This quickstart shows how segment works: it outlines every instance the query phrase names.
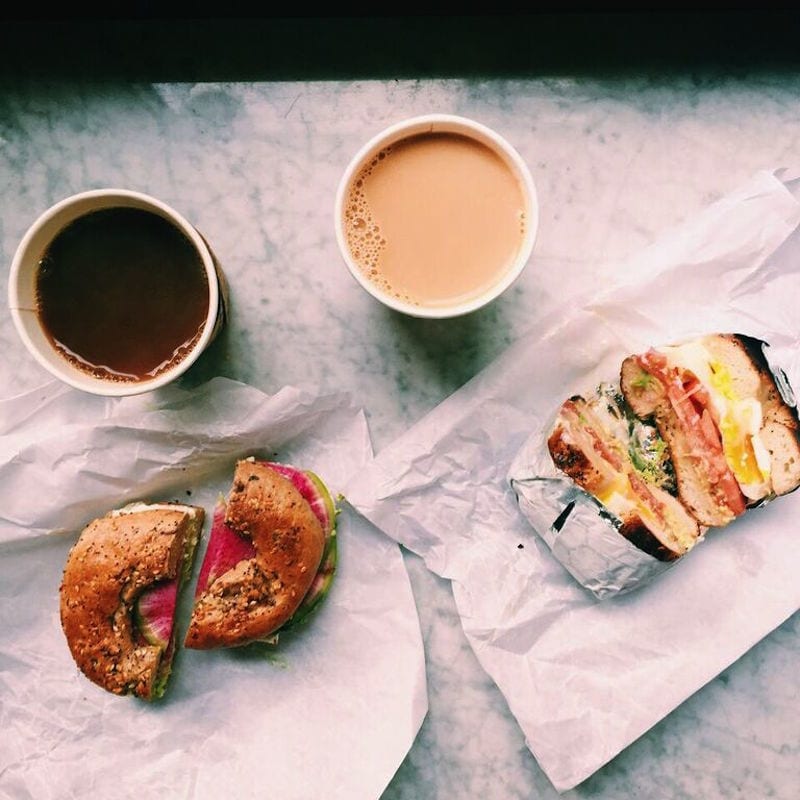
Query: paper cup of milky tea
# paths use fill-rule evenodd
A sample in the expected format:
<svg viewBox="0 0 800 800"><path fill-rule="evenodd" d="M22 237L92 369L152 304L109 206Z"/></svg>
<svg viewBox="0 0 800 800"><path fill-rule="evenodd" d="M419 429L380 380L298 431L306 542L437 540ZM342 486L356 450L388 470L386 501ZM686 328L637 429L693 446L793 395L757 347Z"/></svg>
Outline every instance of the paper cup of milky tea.
<svg viewBox="0 0 800 800"><path fill-rule="evenodd" d="M16 329L30 353L46 370L73 387L94 394L116 396L139 394L164 386L186 372L211 342L224 324L226 287L222 271L205 239L179 212L157 199L138 192L119 189L98 189L70 196L45 211L26 232L13 257L9 282L9 306Z"/></svg>
<svg viewBox="0 0 800 800"><path fill-rule="evenodd" d="M349 272L362 288L389 308L415 317L442 318L459 316L477 310L497 298L519 277L529 261L538 228L538 200L531 173L518 152L499 134L478 122L459 116L436 114L407 119L382 131L364 145L350 162L340 180L335 203L335 227L338 244Z"/></svg>

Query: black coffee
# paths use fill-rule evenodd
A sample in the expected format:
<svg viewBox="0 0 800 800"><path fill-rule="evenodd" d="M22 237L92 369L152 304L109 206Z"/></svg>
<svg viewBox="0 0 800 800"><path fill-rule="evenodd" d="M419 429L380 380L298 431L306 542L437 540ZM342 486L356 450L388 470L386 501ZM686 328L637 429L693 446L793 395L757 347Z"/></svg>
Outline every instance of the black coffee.
<svg viewBox="0 0 800 800"><path fill-rule="evenodd" d="M47 335L66 359L86 372L103 379L118 381L142 381L152 378L186 357L203 331L209 307L209 284L200 255L186 235L158 214L134 208L120 207L96 211L71 222L56 236L41 259L37 275L37 309Z"/></svg>

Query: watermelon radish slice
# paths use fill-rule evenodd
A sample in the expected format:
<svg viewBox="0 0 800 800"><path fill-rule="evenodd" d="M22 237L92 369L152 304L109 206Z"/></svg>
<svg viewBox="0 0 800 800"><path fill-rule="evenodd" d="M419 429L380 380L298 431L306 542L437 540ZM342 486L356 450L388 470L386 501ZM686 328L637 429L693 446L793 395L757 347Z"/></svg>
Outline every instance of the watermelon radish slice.
<svg viewBox="0 0 800 800"><path fill-rule="evenodd" d="M149 644L161 647L163 651L157 676L152 689L152 697L161 697L164 693L171 672L175 649L173 635L174 621L179 585L179 579L174 579L160 583L147 589L139 597L134 608L134 621L140 634Z"/></svg>
<svg viewBox="0 0 800 800"><path fill-rule="evenodd" d="M178 579L162 582L148 589L141 594L135 606L134 617L135 622L140 632L149 644L160 646L166 649L172 639L173 624L178 593Z"/></svg>
<svg viewBox="0 0 800 800"><path fill-rule="evenodd" d="M179 591L190 576L196 548L204 518L204 513L199 513L199 509L189 506L185 507L175 504L167 507L185 508L191 513L192 521L184 545L184 550L178 572L178 577L160 582L144 590L137 599L133 608L133 621L140 637L149 644L160 647L163 651L157 677L152 692L153 698L163 696L170 673L175 650L174 637L174 622ZM143 507L157 508L157 504L144 505L140 503L133 503L115 512L120 514L131 513Z"/></svg>
<svg viewBox="0 0 800 800"><path fill-rule="evenodd" d="M207 549L201 567L195 592L195 598L200 595L220 576L232 568L242 560L248 560L255 557L256 552L251 540L225 524L225 514L226 508L224 498L219 498L213 514L212 523Z"/></svg>

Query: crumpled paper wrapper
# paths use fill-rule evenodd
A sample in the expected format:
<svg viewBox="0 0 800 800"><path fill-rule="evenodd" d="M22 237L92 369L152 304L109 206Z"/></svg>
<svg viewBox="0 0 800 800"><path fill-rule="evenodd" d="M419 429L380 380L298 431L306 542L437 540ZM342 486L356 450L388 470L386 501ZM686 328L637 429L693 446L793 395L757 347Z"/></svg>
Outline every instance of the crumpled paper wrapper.
<svg viewBox="0 0 800 800"><path fill-rule="evenodd" d="M539 764L560 792L583 781L800 608L800 549L796 545L800 492L784 497L712 533L674 567L635 592L600 600L571 576L524 517L507 477L512 463L529 437L547 426L564 398L615 376L623 357L651 346L712 331L740 332L765 339L796 390L800 381L800 186L788 174L761 172L739 190L717 202L620 267L621 283L601 296L573 298L375 458L346 491L353 506L387 534L423 558L431 570L450 579L466 635L480 662L501 689Z"/></svg>
<svg viewBox="0 0 800 800"><path fill-rule="evenodd" d="M632 591L648 583L666 570L678 564L680 560L664 562L639 549L617 531L618 521L599 502L556 469L548 450L547 442L556 420L557 411L546 424L532 433L511 464L508 479L517 496L521 512L547 544L554 556L578 582L600 599ZM784 372L779 365L772 363L771 347L763 342L762 350L773 374L778 391L789 406L796 407L796 398ZM766 498L757 505L763 507L777 498ZM587 396L592 394L594 387L586 386L583 393Z"/></svg>
<svg viewBox="0 0 800 800"><path fill-rule="evenodd" d="M151 704L105 692L86 679L74 664L60 626L58 592L66 556L82 527L92 518L134 500L176 500L204 506L208 515L193 574L199 571L216 499L229 490L235 459L252 454L315 470L335 495L372 454L365 418L345 395L313 396L288 387L272 397L234 381L218 378L189 392L175 385L159 392L120 400L89 396L55 383L0 404L0 684L4 744L0 752L3 791L16 798L202 798L237 797L328 798L379 797L412 744L427 709L424 656L416 608L399 548L343 503L338 517L339 567L331 592L307 627L281 637L279 645L206 652L178 649L166 695ZM176 623L179 642L185 634L195 578L186 586Z"/></svg>

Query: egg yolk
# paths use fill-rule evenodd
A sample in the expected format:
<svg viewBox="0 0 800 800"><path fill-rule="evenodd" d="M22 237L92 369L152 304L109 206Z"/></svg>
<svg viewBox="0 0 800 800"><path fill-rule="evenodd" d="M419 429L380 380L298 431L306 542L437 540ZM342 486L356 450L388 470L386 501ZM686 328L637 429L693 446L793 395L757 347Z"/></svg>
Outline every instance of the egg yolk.
<svg viewBox="0 0 800 800"><path fill-rule="evenodd" d="M733 383L729 370L720 362L710 362L711 382L714 389L725 399L719 425L726 460L741 487L754 487L769 480L769 462L761 463L756 453L754 442L758 436L762 422L760 404L754 400L742 400L736 397L733 388Z"/></svg>

